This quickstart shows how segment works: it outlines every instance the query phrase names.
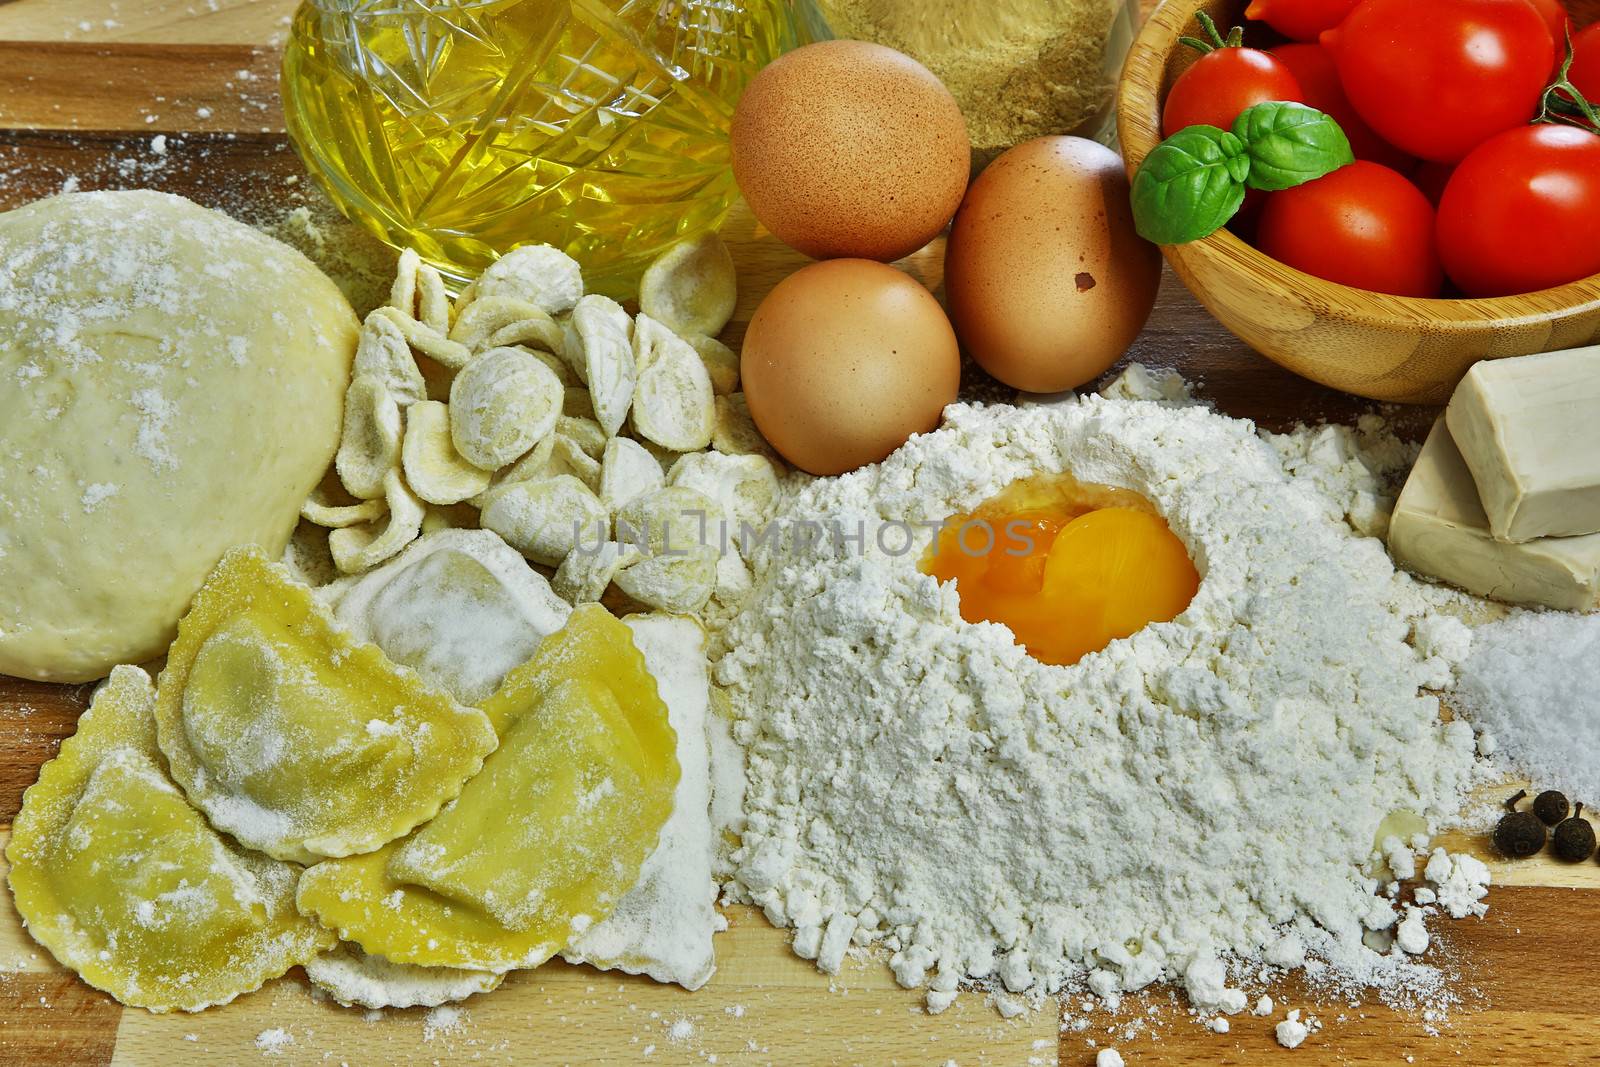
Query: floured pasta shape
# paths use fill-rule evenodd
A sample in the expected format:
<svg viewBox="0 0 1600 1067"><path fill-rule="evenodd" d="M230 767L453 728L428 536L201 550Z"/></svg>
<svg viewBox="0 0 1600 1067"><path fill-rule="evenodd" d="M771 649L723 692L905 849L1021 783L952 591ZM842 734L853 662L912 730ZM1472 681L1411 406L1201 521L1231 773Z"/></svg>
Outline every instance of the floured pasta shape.
<svg viewBox="0 0 1600 1067"><path fill-rule="evenodd" d="M546 477L568 475L576 478L592 491L598 493L601 477L601 464L590 456L580 444L558 432L555 436L551 459L546 470Z"/></svg>
<svg viewBox="0 0 1600 1067"><path fill-rule="evenodd" d="M700 356L712 383L714 394L718 396L730 394L740 390L740 360L737 353L716 338L700 335L687 335L683 337Z"/></svg>
<svg viewBox="0 0 1600 1067"><path fill-rule="evenodd" d="M717 502L722 513L737 531L742 524L757 530L775 515L781 494L781 488L774 466L760 455L737 455L709 452L684 455L675 463L668 478L668 485L695 490Z"/></svg>
<svg viewBox="0 0 1600 1067"><path fill-rule="evenodd" d="M565 414L558 420L556 430L557 434L570 440L580 448L584 454L597 461L601 459L609 439L608 436L596 421L588 417Z"/></svg>
<svg viewBox="0 0 1600 1067"><path fill-rule="evenodd" d="M639 974L694 990L705 984L715 969L713 936L722 925L714 905L717 887L712 875L714 844L710 812L711 792L708 733L710 682L704 630L695 620L670 616L634 616L625 620L667 707L676 738L680 775L671 815L663 826L658 845L642 865L638 883L626 894L611 915L580 934L562 954L567 961Z"/></svg>
<svg viewBox="0 0 1600 1067"><path fill-rule="evenodd" d="M329 534L329 550L337 567L344 574L359 574L393 557L419 536L427 510L406 485L401 470L391 470L384 481L383 498L386 504L387 517L382 522L335 529Z"/></svg>
<svg viewBox="0 0 1600 1067"><path fill-rule="evenodd" d="M395 281L391 288L389 306L417 319L430 329L442 335L449 333L451 308L447 291L442 278L437 269L423 263L417 252L407 248L399 256Z"/></svg>
<svg viewBox="0 0 1600 1067"><path fill-rule="evenodd" d="M304 968L311 983L345 1007L361 1007L373 1010L433 1007L465 1000L474 995L493 991L502 984L505 975L484 971L402 964L363 952L359 947L341 942L333 949L305 963Z"/></svg>
<svg viewBox="0 0 1600 1067"><path fill-rule="evenodd" d="M387 515L387 503L381 496L354 504L335 504L327 501L325 497L314 492L301 507L301 518L325 529L337 529L380 521Z"/></svg>
<svg viewBox="0 0 1600 1067"><path fill-rule="evenodd" d="M597 545L579 544L562 562L551 581L553 591L571 605L600 602L618 573L644 558L638 547L608 540Z"/></svg>
<svg viewBox="0 0 1600 1067"><path fill-rule="evenodd" d="M397 328L410 348L450 370L459 370L467 364L473 355L467 347L449 339L441 332L409 315L392 307L384 306L373 310L371 317L386 319Z"/></svg>
<svg viewBox="0 0 1600 1067"><path fill-rule="evenodd" d="M360 332L352 369L352 379L371 378L382 384L396 403L403 407L426 398L427 390L425 378L403 333L391 317L372 313L365 321Z"/></svg>
<svg viewBox="0 0 1600 1067"><path fill-rule="evenodd" d="M216 828L275 858L305 862L372 851L423 823L459 792L497 743L489 720L341 629L309 590L251 548L225 554L182 622L159 681L156 710L158 740L175 779Z"/></svg>
<svg viewBox="0 0 1600 1067"><path fill-rule="evenodd" d="M334 943L333 935L300 915L293 903L299 868L242 849L211 827L166 776L156 742L155 693L150 677L136 667L118 666L98 692L76 728L25 795L6 850L13 900L31 935L89 983L126 1004L157 1012L198 1010L228 1002L320 954Z"/></svg>
<svg viewBox="0 0 1600 1067"><path fill-rule="evenodd" d="M715 401L715 422L711 445L716 451L731 455L755 455L776 461L778 456L756 427L749 410L747 399L742 392L717 397Z"/></svg>
<svg viewBox="0 0 1600 1067"><path fill-rule="evenodd" d="M664 448L680 452L698 451L710 446L715 424L715 397L708 372L695 349L663 325L642 314L635 320L635 351L637 374L631 411L632 424L638 435Z"/></svg>
<svg viewBox="0 0 1600 1067"><path fill-rule="evenodd" d="M613 514L633 500L662 488L665 482L661 465L649 451L632 439L617 437L609 441L603 454L599 493L602 504Z"/></svg>
<svg viewBox="0 0 1600 1067"><path fill-rule="evenodd" d="M727 324L733 315L737 298L737 274L731 254L726 244L712 231L676 242L652 262L640 279L639 306L642 312L680 335L716 336Z"/></svg>
<svg viewBox="0 0 1600 1067"><path fill-rule="evenodd" d="M551 467L557 435L551 434L543 439L518 461L493 475L490 486L469 502L480 509L485 508L492 497L501 489L514 483L539 480L551 476Z"/></svg>
<svg viewBox="0 0 1600 1067"><path fill-rule="evenodd" d="M525 300L503 296L477 299L463 308L450 334L451 339L474 352L513 345L527 345L559 356L563 350L561 326L546 312L537 305ZM502 336L507 339L497 344L494 339Z"/></svg>
<svg viewBox="0 0 1600 1067"><path fill-rule="evenodd" d="M385 384L377 378L364 375L353 379L346 392L342 436L335 458L335 469L344 488L357 499L373 499L384 496L386 476L399 467L403 429L401 408Z"/></svg>
<svg viewBox="0 0 1600 1067"><path fill-rule="evenodd" d="M701 492L679 487L668 487L638 498L621 508L615 516L615 540L637 546L645 558L615 575L615 585L632 599L647 606L672 613L691 614L703 608L715 589L724 517L719 504Z"/></svg>
<svg viewBox="0 0 1600 1067"><path fill-rule="evenodd" d="M454 802L412 836L372 854L320 863L302 877L297 906L366 951L400 963L504 971L538 966L611 912L634 884L671 811L679 776L676 738L665 706L628 629L595 604L576 609L566 627L543 643L531 661L513 672L483 707L502 735L500 746Z"/></svg>
<svg viewBox="0 0 1600 1067"><path fill-rule="evenodd" d="M570 311L583 295L583 285L580 267L571 257L548 244L517 247L503 255L486 269L463 291L459 302L463 309L480 300L504 297L529 302L551 316Z"/></svg>
<svg viewBox="0 0 1600 1067"><path fill-rule="evenodd" d="M636 361L633 344L633 322L621 306L604 296L589 295L577 303L570 322L567 358L588 387L595 418L607 436L615 436L626 422L636 387Z"/></svg>
<svg viewBox="0 0 1600 1067"><path fill-rule="evenodd" d="M564 626L571 609L514 549L488 530L444 530L421 538L391 562L325 595L338 621L358 640L375 644L394 661L411 668L465 704L478 705L498 689L508 672L529 660L544 639Z"/></svg>
<svg viewBox="0 0 1600 1067"><path fill-rule="evenodd" d="M541 362L521 349L499 348L480 354L456 377L450 392L450 423L453 442L464 459L489 472L513 463L553 431L560 416L564 390L557 376Z"/></svg>
<svg viewBox="0 0 1600 1067"><path fill-rule="evenodd" d="M481 526L500 535L506 542L533 562L552 567L558 566L582 539L590 542L607 539L610 531L610 515L593 491L575 476L566 474L530 481L515 482L492 491L485 503L481 516Z"/></svg>
<svg viewBox="0 0 1600 1067"><path fill-rule="evenodd" d="M470 499L487 488L491 479L490 473L468 462L455 448L450 430L450 412L447 405L434 401L422 401L408 409L402 447L402 465L407 485L418 498L432 505L451 505Z"/></svg>

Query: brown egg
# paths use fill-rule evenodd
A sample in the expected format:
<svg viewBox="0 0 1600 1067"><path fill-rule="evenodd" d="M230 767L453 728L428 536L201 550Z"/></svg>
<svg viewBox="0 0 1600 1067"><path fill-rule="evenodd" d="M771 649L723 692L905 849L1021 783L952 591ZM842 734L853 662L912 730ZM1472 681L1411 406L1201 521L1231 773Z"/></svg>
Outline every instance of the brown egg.
<svg viewBox="0 0 1600 1067"><path fill-rule="evenodd" d="M791 464L816 475L835 475L882 460L914 434L936 429L943 408L956 399L959 386L959 346L944 311L923 285L897 269L874 261L841 258L808 266L781 282L760 304L747 330L741 358L741 374L751 415L762 434Z"/></svg>
<svg viewBox="0 0 1600 1067"><path fill-rule="evenodd" d="M963 117L953 96L933 74L909 56L880 45L854 41L829 41L806 46L784 55L763 69L744 91L731 125L732 165L741 190L757 219L789 246L816 258L856 257L890 262L921 248L944 229L960 203L970 172L970 147Z"/></svg>
<svg viewBox="0 0 1600 1067"><path fill-rule="evenodd" d="M997 158L971 186L956 217L946 250L946 303L963 346L984 369L1007 385L1030 392L1055 392L1075 388L1098 377L1130 347L1149 317L1159 283L1161 260L1157 248L1136 235L1130 207L1129 186L1120 157L1099 143L1076 137L1044 137L1019 145Z"/></svg>

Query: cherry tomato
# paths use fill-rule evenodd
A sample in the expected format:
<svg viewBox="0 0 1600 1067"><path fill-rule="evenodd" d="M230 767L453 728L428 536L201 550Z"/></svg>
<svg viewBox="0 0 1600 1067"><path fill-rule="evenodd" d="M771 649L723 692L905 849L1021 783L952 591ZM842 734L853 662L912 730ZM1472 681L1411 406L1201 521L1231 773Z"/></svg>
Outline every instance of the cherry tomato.
<svg viewBox="0 0 1600 1067"><path fill-rule="evenodd" d="M1296 41L1315 41L1320 33L1338 26L1360 0L1251 0L1245 12L1246 18L1265 22L1284 36Z"/></svg>
<svg viewBox="0 0 1600 1067"><path fill-rule="evenodd" d="M1555 47L1545 21L1527 0L1363 0L1340 26L1323 34L1321 39L1334 55L1345 92L1358 114L1387 142L1419 158L1454 162L1498 132L1528 123L1534 116L1555 61Z"/></svg>
<svg viewBox="0 0 1600 1067"><path fill-rule="evenodd" d="M1600 103L1600 22L1578 32L1572 37L1573 62L1568 75L1569 81L1592 103Z"/></svg>
<svg viewBox="0 0 1600 1067"><path fill-rule="evenodd" d="M1557 49L1558 57L1564 56L1568 31L1571 23L1569 15L1561 0L1528 0L1546 21Z"/></svg>
<svg viewBox="0 0 1600 1067"><path fill-rule="evenodd" d="M1257 246L1266 254L1310 275L1366 290L1415 297L1437 297L1442 287L1442 273L1434 242L1434 209L1420 191L1398 172L1370 161L1357 161L1319 179L1268 196L1259 224Z"/></svg>
<svg viewBox="0 0 1600 1067"><path fill-rule="evenodd" d="M1481 145L1456 167L1440 201L1437 228L1440 253L1449 277L1469 296L1495 296L1538 291L1600 273L1600 135L1569 126L1537 125L1504 132Z"/></svg>
<svg viewBox="0 0 1600 1067"><path fill-rule="evenodd" d="M1169 136L1190 125L1204 124L1227 130L1242 111L1257 104L1270 101L1299 101L1301 90L1288 68L1266 52L1244 47L1222 47L1201 56L1177 79L1169 93L1163 112L1163 136Z"/></svg>
<svg viewBox="0 0 1600 1067"><path fill-rule="evenodd" d="M1409 156L1381 139L1357 114L1349 102L1340 83L1337 68L1331 54L1319 44L1293 43L1274 48L1271 53L1292 72L1302 91L1301 102L1331 115L1346 134L1356 158L1370 160L1398 170L1405 170L1413 163Z"/></svg>

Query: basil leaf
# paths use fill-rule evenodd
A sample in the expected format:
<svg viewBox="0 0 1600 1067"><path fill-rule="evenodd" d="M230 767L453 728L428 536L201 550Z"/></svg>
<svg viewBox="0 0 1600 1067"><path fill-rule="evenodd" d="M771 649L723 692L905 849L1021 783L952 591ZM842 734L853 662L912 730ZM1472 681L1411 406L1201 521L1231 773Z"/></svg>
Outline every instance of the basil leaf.
<svg viewBox="0 0 1600 1067"><path fill-rule="evenodd" d="M1245 179L1250 165L1243 143L1231 133L1210 126L1196 125L1181 130L1158 145L1141 164L1131 185L1132 203L1137 233L1156 244L1179 244L1202 238L1225 225L1239 209L1245 196Z"/></svg>
<svg viewBox="0 0 1600 1067"><path fill-rule="evenodd" d="M1347 137L1333 118L1304 104L1289 102L1267 102L1247 108L1235 121L1232 131L1244 144L1251 162L1247 182L1253 188L1270 191L1287 189L1321 177L1352 162L1354 158Z"/></svg>

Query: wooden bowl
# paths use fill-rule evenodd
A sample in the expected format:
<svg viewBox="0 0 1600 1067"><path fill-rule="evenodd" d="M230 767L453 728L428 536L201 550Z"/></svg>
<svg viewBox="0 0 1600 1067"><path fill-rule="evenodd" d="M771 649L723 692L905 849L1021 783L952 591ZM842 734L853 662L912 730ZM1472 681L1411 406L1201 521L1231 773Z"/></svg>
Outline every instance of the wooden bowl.
<svg viewBox="0 0 1600 1067"><path fill-rule="evenodd" d="M1489 299L1425 299L1377 294L1312 277L1266 256L1224 229L1202 240L1161 249L1172 268L1201 303L1236 336L1278 364L1316 382L1376 400L1416 403L1444 403L1469 366L1479 360L1563 349L1593 343L1600 334L1600 275L1536 293ZM1160 113L1167 89L1198 53L1178 43L1179 34L1196 34L1195 13L1207 11L1223 29L1242 22L1242 3L1225 0L1165 0L1153 13L1136 40L1124 68L1117 99L1120 140L1130 177L1160 139ZM1568 5L1581 23L1595 6L1594 2Z"/></svg>

